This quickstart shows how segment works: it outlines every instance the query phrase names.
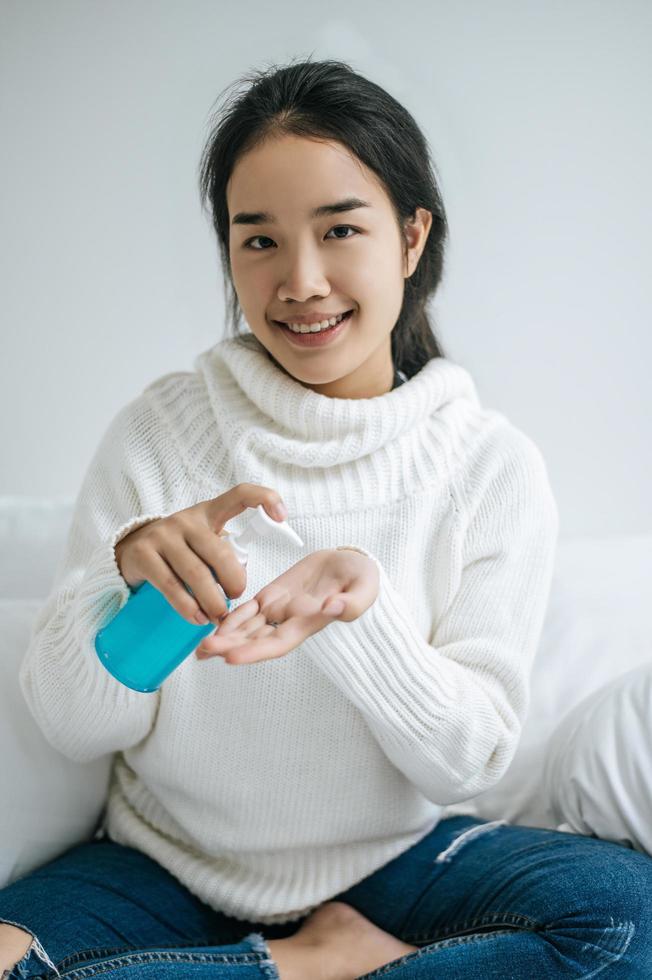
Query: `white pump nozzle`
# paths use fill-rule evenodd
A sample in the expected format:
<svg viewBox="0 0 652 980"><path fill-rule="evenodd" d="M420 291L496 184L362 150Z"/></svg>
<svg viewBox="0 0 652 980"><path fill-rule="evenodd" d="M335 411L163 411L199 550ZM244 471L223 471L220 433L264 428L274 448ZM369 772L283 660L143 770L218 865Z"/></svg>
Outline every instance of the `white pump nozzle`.
<svg viewBox="0 0 652 980"><path fill-rule="evenodd" d="M291 541L300 547L304 547L304 543L297 533L284 521L279 522L269 517L262 505L258 505L255 513L243 531L237 535L229 535L228 539L240 563L246 566L248 554L247 547L257 536L270 537L279 534L287 540Z"/></svg>

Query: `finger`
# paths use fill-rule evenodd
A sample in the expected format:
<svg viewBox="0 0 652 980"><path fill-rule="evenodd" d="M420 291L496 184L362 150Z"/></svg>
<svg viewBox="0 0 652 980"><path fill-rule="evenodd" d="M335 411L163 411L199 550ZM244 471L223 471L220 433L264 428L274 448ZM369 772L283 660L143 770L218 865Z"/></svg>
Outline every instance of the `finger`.
<svg viewBox="0 0 652 980"><path fill-rule="evenodd" d="M265 622L255 633L253 633L251 638L255 640L262 639L273 636L276 634L277 627L275 627Z"/></svg>
<svg viewBox="0 0 652 980"><path fill-rule="evenodd" d="M343 595L337 594L326 599L322 606L322 612L329 617L336 617L342 614L346 607L346 600Z"/></svg>
<svg viewBox="0 0 652 980"><path fill-rule="evenodd" d="M271 488L251 483L241 483L209 502L208 513L210 521L214 529L221 530L228 521L242 513L248 508L253 508L262 505L266 512L272 519L281 522L287 518L287 510L279 493ZM280 506L281 512L275 509Z"/></svg>
<svg viewBox="0 0 652 980"><path fill-rule="evenodd" d="M246 638L242 644L225 651L222 655L225 661L230 664L246 664L280 657L290 652L298 646L309 632L304 632L294 618L283 623L276 627L271 627L268 623L260 627L258 631L261 635Z"/></svg>
<svg viewBox="0 0 652 980"><path fill-rule="evenodd" d="M222 656L256 639L260 633L268 624L259 622L255 628L249 628L249 624L245 624L237 631L227 636L222 636L218 633L205 637L196 650L198 656L206 655L210 656L215 655ZM271 635L266 631L264 635ZM272 633L274 628L270 627Z"/></svg>
<svg viewBox="0 0 652 980"><path fill-rule="evenodd" d="M273 628L263 634L260 632L268 626L264 614L257 613L251 614L248 619L240 621L237 626L226 632L226 628L229 616L219 627L218 631L204 638L196 649L197 656L208 655L222 655L233 648L261 635L267 635Z"/></svg>
<svg viewBox="0 0 652 980"><path fill-rule="evenodd" d="M277 627L270 627L270 632L266 635L256 639L252 638L236 648L224 652L223 656L226 662L232 664L252 663L261 660L272 659L289 653L315 632L324 627L331 618L320 610L310 615L295 615L287 619Z"/></svg>
<svg viewBox="0 0 652 980"><path fill-rule="evenodd" d="M197 523L184 530L184 539L187 546L208 571L208 578L203 574L201 582L197 581L198 591L190 580L189 583L201 605L205 597L209 602L218 582L217 592L221 588L231 600L238 597L245 591L247 580L246 568L240 563L233 548L229 542L229 535L225 532L217 534Z"/></svg>
<svg viewBox="0 0 652 980"><path fill-rule="evenodd" d="M164 596L175 611L186 620L196 626L198 623L197 616L204 616L202 623L206 625L206 618L203 610L197 601L187 590L183 582L162 555L157 552L149 554L149 559L153 567L153 571L147 575L150 583Z"/></svg>
<svg viewBox="0 0 652 980"><path fill-rule="evenodd" d="M223 661L230 665L245 665L278 658L290 652L294 647L290 645L283 646L275 635L255 640L250 640L221 654ZM273 628L270 628L274 634L278 631Z"/></svg>
<svg viewBox="0 0 652 980"><path fill-rule="evenodd" d="M260 615L264 619L259 609L259 605L256 599L252 598L229 612L226 618L220 623L219 630L219 635L226 636L238 630Z"/></svg>
<svg viewBox="0 0 652 980"><path fill-rule="evenodd" d="M238 628L228 633L221 638L223 642L228 643L233 639L244 640L257 636L261 629L269 625L263 614L257 614L241 624Z"/></svg>
<svg viewBox="0 0 652 980"><path fill-rule="evenodd" d="M186 585L205 614L211 622L218 623L221 616L227 612L226 596L220 585L214 578L210 568L189 545L185 538L176 536L169 541L161 551L162 555L181 581ZM221 548L229 547L222 543Z"/></svg>
<svg viewBox="0 0 652 980"><path fill-rule="evenodd" d="M237 637L217 643L213 642L214 637L209 637L210 643L205 639L195 650L195 657L200 660L218 657L224 657L232 651L248 642L248 637Z"/></svg>

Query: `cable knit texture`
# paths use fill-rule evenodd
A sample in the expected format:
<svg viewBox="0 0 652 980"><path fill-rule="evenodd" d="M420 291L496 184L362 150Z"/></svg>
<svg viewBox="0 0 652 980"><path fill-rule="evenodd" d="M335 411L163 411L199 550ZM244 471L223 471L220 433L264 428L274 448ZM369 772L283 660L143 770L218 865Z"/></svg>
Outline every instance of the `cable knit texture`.
<svg viewBox="0 0 652 980"><path fill-rule="evenodd" d="M408 849L436 825L446 805L469 799L498 782L514 755L528 702L528 680L548 601L558 534L558 512L541 452L533 441L498 412L482 408L470 372L447 358L432 358L417 375L384 395L365 399L333 399L306 388L280 368L252 333L241 339L225 339L197 356L193 370L164 374L118 412L106 430L84 477L52 591L40 612L20 672L21 689L34 717L52 746L80 763L115 752L103 828L112 839L148 853L212 908L244 920L279 923L295 920ZM289 509L288 521L305 542L305 552L277 539L257 540L250 549L246 590L234 605L244 602L308 552L349 544L378 562L381 586L376 601L354 622L335 621L282 658L231 667L218 657L202 662L190 655L155 693L143 694L124 687L105 670L94 649L95 634L123 607L131 594L115 563L114 545L137 526L219 495L242 481L277 489ZM244 513L226 525L237 534L252 515Z"/></svg>

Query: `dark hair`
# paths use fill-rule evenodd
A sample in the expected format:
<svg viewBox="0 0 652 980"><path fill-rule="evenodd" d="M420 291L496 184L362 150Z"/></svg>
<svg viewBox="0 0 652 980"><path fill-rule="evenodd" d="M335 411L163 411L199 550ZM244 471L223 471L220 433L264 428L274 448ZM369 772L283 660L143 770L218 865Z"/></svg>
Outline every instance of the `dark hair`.
<svg viewBox="0 0 652 980"><path fill-rule="evenodd" d="M421 206L432 213L432 226L416 269L405 281L403 304L390 338L394 366L412 378L432 357L446 357L431 327L425 304L441 282L448 225L426 139L410 113L383 88L359 74L344 62L332 60L313 61L309 59L252 73L235 82L245 81L251 86L241 94L234 93L223 114L217 112L199 164L199 181L202 207L209 201L211 217L220 248L228 314L236 337L241 313L232 279L229 254L229 217L226 196L226 186L239 158L268 138L287 134L341 142L381 179L393 207L405 248L407 244L401 224Z"/></svg>

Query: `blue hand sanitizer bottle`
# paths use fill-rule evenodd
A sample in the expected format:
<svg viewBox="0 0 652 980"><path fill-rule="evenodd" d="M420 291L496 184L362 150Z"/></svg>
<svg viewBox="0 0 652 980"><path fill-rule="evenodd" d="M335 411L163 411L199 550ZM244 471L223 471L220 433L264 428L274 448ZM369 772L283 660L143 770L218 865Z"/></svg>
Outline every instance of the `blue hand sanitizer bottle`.
<svg viewBox="0 0 652 980"><path fill-rule="evenodd" d="M190 623L173 608L163 594L146 580L133 590L129 599L112 620L97 633L95 640L95 650L104 667L119 681L129 688L143 693L154 692L181 662L194 651L204 637L215 631L215 624L198 625ZM262 506L258 504L255 514L243 531L236 536L229 534L226 539L233 548L240 563L247 566L247 546L259 536L268 537L277 534L303 548L304 542L286 522L278 522L269 517ZM228 610L232 601L225 595ZM193 595L191 588L186 585L187 590ZM215 572L211 569L213 576L217 582Z"/></svg>

